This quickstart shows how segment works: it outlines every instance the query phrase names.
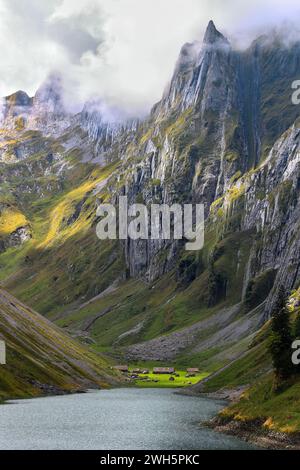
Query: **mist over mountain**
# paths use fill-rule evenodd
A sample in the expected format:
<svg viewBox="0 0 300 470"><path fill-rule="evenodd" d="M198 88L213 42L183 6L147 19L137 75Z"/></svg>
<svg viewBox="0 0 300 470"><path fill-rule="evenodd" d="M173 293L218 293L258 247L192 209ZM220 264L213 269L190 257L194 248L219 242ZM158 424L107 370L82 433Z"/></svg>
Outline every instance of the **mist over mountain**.
<svg viewBox="0 0 300 470"><path fill-rule="evenodd" d="M184 42L201 41L208 22L212 16L227 37L234 38L234 48L247 47L253 39L275 27L280 28L289 36L300 37L296 19L299 14L298 1L288 0L283 5L281 1L257 0L250 3L228 0L224 11L222 0L186 0L167 0L162 3L157 0L150 4L136 0L126 0L122 2L99 0L78 0L75 6L69 0L51 0L45 3L34 0L0 0L0 39L2 46L0 96L7 96L20 89L32 96L51 73L57 71L63 75L65 92L64 100L70 111L80 111L87 101L98 99L105 100L106 106L119 109L131 117L144 117L160 98L162 89L170 78L180 48Z"/></svg>

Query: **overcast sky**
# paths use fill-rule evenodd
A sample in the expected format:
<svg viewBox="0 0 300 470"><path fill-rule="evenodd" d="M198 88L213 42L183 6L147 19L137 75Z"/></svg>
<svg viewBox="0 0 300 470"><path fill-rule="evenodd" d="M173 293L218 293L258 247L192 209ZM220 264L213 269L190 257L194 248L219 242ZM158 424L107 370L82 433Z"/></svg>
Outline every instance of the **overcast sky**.
<svg viewBox="0 0 300 470"><path fill-rule="evenodd" d="M240 39L243 44L265 29L288 20L300 24L300 0L110 0L0 0L0 97L21 89L33 95L40 84L51 71L61 71L66 80L68 102L76 106L97 95L131 113L147 111L161 97L163 90L171 75L181 46L186 42L201 39L208 21L212 18L223 33Z"/></svg>

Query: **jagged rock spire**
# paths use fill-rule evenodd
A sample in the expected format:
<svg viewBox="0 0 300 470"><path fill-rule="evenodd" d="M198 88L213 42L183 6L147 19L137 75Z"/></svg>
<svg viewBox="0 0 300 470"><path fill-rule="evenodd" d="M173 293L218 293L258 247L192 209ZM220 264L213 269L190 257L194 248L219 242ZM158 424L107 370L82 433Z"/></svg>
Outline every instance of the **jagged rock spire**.
<svg viewBox="0 0 300 470"><path fill-rule="evenodd" d="M204 38L204 43L207 44L213 44L220 41L224 42L228 44L229 43L227 39L216 29L214 22L210 20L207 27Z"/></svg>

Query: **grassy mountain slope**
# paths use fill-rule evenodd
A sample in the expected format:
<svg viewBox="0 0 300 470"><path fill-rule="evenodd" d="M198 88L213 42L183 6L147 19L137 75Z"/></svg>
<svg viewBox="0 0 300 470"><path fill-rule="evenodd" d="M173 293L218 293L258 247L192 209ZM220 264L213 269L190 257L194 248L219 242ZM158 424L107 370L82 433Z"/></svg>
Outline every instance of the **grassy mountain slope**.
<svg viewBox="0 0 300 470"><path fill-rule="evenodd" d="M6 169L5 179L8 190L3 184L0 193L0 202L10 199L10 212L0 209L0 225L10 226L22 217L30 228L31 235L26 241L7 245L5 250L0 251L0 277L15 294L19 298L42 313L50 315L75 301L94 296L116 279L120 270L124 270L124 262L120 247L110 242L100 244L95 231L96 203L96 192L105 185L107 179L116 168L113 164L103 168L98 166L81 163L77 153L73 150L64 156L64 165L69 167L66 175L56 175L55 165L51 164L41 186L38 178L27 180L27 168L22 161L14 164L14 171L10 164ZM44 193L44 186L48 187L53 179L52 172L59 181L59 187L49 193ZM39 163L39 168L45 164L46 154L33 156ZM105 274L102 279L95 276L100 268ZM28 189L23 193L19 192L22 184ZM31 168L32 173L37 177L37 169ZM15 216L21 212L20 217Z"/></svg>
<svg viewBox="0 0 300 470"><path fill-rule="evenodd" d="M112 384L118 383L119 378L110 371L108 362L102 357L91 352L47 320L18 301L5 291L0 289L0 330L1 338L5 340L7 348L7 364L0 367L0 399L15 397L30 397L50 393L70 392L85 389L89 387L107 387Z"/></svg>

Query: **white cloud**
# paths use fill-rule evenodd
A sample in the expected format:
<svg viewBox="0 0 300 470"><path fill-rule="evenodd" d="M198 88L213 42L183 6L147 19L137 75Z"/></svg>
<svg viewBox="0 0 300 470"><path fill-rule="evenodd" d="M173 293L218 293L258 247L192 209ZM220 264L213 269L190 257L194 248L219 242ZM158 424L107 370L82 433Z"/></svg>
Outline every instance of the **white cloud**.
<svg viewBox="0 0 300 470"><path fill-rule="evenodd" d="M212 18L220 29L246 41L265 28L277 24L283 20L299 17L298 0L228 0L223 0L48 0L0 0L0 45L1 49L0 72L0 97L22 88L32 95L51 70L59 70L66 78L69 102L76 106L96 95L130 112L146 112L161 96L163 90L172 73L181 46L186 42L201 38L208 22Z"/></svg>

